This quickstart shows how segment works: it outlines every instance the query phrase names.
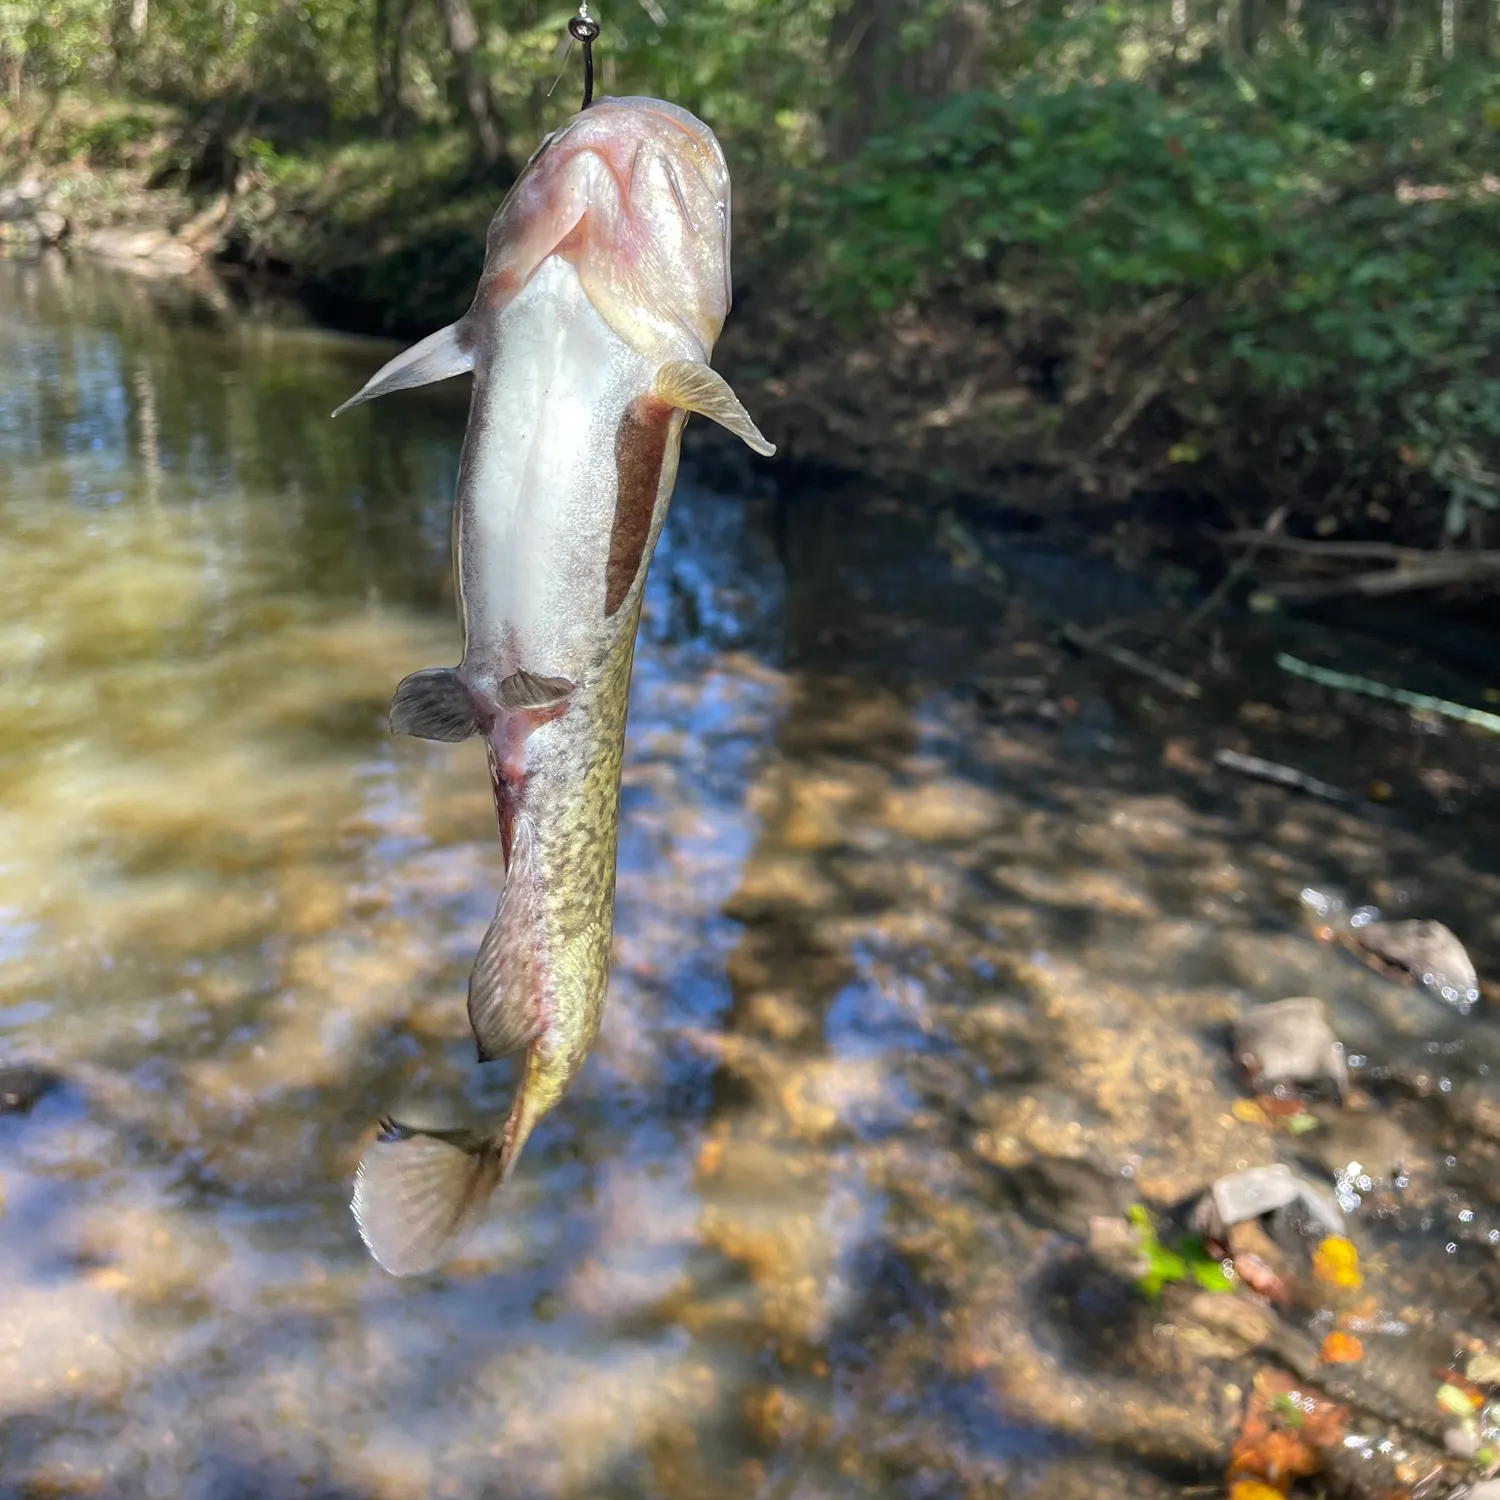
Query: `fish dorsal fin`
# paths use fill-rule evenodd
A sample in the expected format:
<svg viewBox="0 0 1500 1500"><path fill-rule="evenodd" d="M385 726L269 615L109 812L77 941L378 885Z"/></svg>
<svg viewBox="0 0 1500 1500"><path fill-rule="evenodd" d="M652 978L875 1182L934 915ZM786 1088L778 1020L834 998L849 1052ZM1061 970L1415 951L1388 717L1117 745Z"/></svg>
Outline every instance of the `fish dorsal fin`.
<svg viewBox="0 0 1500 1500"><path fill-rule="evenodd" d="M664 363L658 370L654 385L655 395L667 405L708 417L742 439L752 450L765 457L775 455L776 447L765 439L727 382L705 363L687 360L674 360Z"/></svg>
<svg viewBox="0 0 1500 1500"><path fill-rule="evenodd" d="M389 361L358 392L332 412L334 417L355 406L383 395L440 381L471 371L474 363L473 353L463 345L458 323L437 331Z"/></svg>

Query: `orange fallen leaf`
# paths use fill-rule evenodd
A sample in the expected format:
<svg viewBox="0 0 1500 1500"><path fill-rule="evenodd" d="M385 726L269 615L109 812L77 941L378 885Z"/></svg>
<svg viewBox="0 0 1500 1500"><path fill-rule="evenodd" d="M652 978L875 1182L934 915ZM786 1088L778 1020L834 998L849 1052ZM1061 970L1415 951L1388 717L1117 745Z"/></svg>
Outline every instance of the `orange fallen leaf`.
<svg viewBox="0 0 1500 1500"><path fill-rule="evenodd" d="M1235 1100L1231 1107L1231 1111L1235 1119L1248 1124L1263 1125L1267 1123L1265 1115L1257 1101L1246 1099Z"/></svg>
<svg viewBox="0 0 1500 1500"><path fill-rule="evenodd" d="M1259 1094L1256 1101L1263 1113L1272 1117L1292 1117L1302 1112L1304 1107L1300 1099L1293 1097L1282 1097L1272 1094Z"/></svg>
<svg viewBox="0 0 1500 1500"><path fill-rule="evenodd" d="M1239 1479L1230 1484L1227 1500L1284 1500L1284 1490L1257 1480Z"/></svg>
<svg viewBox="0 0 1500 1500"><path fill-rule="evenodd" d="M1320 1352L1320 1359L1327 1364L1357 1363L1364 1358L1364 1350L1361 1341L1355 1336L1339 1331L1329 1332L1324 1340Z"/></svg>
<svg viewBox="0 0 1500 1500"><path fill-rule="evenodd" d="M1313 1270L1316 1277L1327 1284L1344 1289L1358 1290L1363 1284L1356 1247L1348 1239L1341 1236L1329 1236L1318 1244L1313 1257Z"/></svg>
<svg viewBox="0 0 1500 1500"><path fill-rule="evenodd" d="M1243 1437L1232 1449L1229 1462L1229 1472L1257 1478L1283 1489L1292 1478L1312 1476L1320 1467L1320 1461L1315 1451L1294 1431L1273 1429L1257 1440L1248 1442Z"/></svg>

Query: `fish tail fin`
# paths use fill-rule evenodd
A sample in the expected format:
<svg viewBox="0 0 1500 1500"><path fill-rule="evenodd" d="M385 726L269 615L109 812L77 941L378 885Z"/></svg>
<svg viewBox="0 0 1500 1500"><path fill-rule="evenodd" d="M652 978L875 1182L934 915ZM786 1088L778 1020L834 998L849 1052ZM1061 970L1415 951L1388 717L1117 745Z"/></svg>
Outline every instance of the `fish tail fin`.
<svg viewBox="0 0 1500 1500"><path fill-rule="evenodd" d="M474 701L454 668L433 668L410 673L399 683L390 704L388 719L392 733L457 744L482 731L483 723Z"/></svg>
<svg viewBox="0 0 1500 1500"><path fill-rule="evenodd" d="M667 405L708 417L742 439L756 453L768 457L775 455L776 449L760 432L755 423L724 378L705 363L688 360L673 360L664 363L657 372L654 384L655 395Z"/></svg>
<svg viewBox="0 0 1500 1500"><path fill-rule="evenodd" d="M335 417L353 407L383 395L444 380L473 370L474 356L464 339L461 321L435 332L387 362L355 395L343 403L331 414Z"/></svg>
<svg viewBox="0 0 1500 1500"><path fill-rule="evenodd" d="M534 836L529 818L520 817L515 822L503 892L495 916L483 938L469 981L468 1012L481 1063L530 1047L544 1029L544 958L540 948Z"/></svg>
<svg viewBox="0 0 1500 1500"><path fill-rule="evenodd" d="M377 1264L392 1275L405 1276L431 1271L452 1255L474 1229L503 1173L499 1142L462 1130L429 1131L407 1127L387 1118L381 1121L381 1134L364 1155L358 1168L351 1207L364 1243Z"/></svg>

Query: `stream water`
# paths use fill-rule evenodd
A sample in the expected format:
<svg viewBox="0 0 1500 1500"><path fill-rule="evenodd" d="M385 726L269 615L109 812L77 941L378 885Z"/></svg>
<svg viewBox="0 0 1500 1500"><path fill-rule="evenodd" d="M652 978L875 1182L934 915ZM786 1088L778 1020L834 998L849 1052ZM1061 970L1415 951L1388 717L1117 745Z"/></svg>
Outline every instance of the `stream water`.
<svg viewBox="0 0 1500 1500"><path fill-rule="evenodd" d="M1264 619L1230 626L1197 702L1056 644L1047 623L1160 608L1159 590L1097 555L1054 555L974 522L986 567L937 543L934 518L882 495L784 491L715 448L691 448L651 578L631 698L612 991L598 1048L459 1258L438 1275L397 1281L369 1262L348 1208L353 1171L380 1112L409 1099L501 1112L507 1068L475 1068L462 994L502 873L482 751L390 739L383 709L400 676L458 655L448 556L451 489L465 410L462 383L327 417L386 355L382 347L242 315L214 288L146 283L56 261L0 264L0 1355L0 1495L438 1497L1164 1496L1219 1485L1259 1355L1179 1301L1153 1306L1088 1255L1089 1220L1179 1203L1234 1169L1281 1159L1343 1195L1369 1294L1420 1390L1411 1412L1355 1413L1371 1433L1431 1426L1429 1347L1500 1332L1500 1007L1494 990L1467 1016L1312 939L1296 899L1310 885L1449 923L1486 977L1500 977L1500 781L1493 740L1289 680L1267 665L1279 646L1357 669L1390 652ZM1296 1137L1253 1115L1226 1037L1248 1006L1319 994L1352 1057L1358 1100ZM1271 756L1376 799L1339 807L1214 768L1220 746Z"/></svg>

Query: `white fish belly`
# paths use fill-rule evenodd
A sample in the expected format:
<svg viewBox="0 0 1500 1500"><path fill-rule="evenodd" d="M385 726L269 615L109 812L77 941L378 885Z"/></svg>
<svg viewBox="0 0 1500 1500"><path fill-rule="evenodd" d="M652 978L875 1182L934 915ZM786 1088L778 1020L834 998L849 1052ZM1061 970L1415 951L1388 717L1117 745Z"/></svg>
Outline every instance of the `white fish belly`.
<svg viewBox="0 0 1500 1500"><path fill-rule="evenodd" d="M488 690L519 667L541 676L583 677L606 641L606 574L617 499L616 438L628 408L651 388L655 367L615 335L591 305L571 264L554 255L492 325L489 350L480 359L458 493L459 576L466 633L466 676Z"/></svg>

